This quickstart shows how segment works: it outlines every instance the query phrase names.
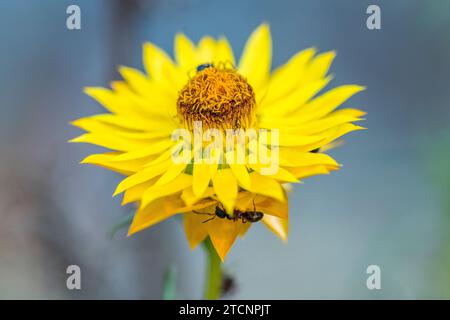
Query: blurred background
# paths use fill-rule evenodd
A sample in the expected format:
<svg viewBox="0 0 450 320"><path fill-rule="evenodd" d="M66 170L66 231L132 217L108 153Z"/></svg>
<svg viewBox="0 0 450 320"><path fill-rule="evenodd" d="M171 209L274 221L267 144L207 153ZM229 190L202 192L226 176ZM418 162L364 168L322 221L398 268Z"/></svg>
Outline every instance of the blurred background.
<svg viewBox="0 0 450 320"><path fill-rule="evenodd" d="M122 0L74 1L52 0L2 0L0 7L0 298L99 299L157 299L162 297L163 275L171 265L177 270L177 298L197 299L202 297L205 258L201 249L190 252L180 222L173 218L128 239L124 228L111 239L107 234L111 226L134 209L120 206L121 198L110 198L121 176L100 168L77 164L83 157L101 149L92 146L68 144L67 140L82 133L68 124L72 120L97 113L103 109L81 92L84 85L107 86L111 80L118 79L117 66L126 65L141 68L141 45L150 40L171 53L174 34L181 30L196 41L204 34L227 35L238 57L249 34L263 21L270 23L273 39L273 66L277 67L302 48L314 46L322 51L336 49L338 54L331 71L336 76L331 85L354 83L366 85L368 89L350 100L348 105L367 111L366 131L348 135L344 146L331 152L344 167L328 176L315 177L296 187L291 202L290 238L287 246L260 225L253 227L244 240L237 241L226 260L225 269L237 282L236 290L227 298L266 299L381 299L450 298L450 91L448 76L450 72L450 2L446 0L423 1L415 0L376 1L330 0L279 1ZM66 267L72 264L80 265L82 275L82 291L66 289ZM371 3L381 6L382 30L366 29L366 9ZM66 29L66 9L72 3L81 7L81 30ZM366 268L373 263L381 268L381 290L368 290Z"/></svg>

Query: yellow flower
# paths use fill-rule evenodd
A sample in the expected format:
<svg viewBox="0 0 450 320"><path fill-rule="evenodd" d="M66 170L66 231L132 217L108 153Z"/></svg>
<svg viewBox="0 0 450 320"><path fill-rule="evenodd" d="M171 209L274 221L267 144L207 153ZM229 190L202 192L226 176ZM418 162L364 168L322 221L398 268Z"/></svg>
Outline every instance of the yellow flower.
<svg viewBox="0 0 450 320"><path fill-rule="evenodd" d="M112 82L111 89L89 87L84 91L103 105L108 112L77 120L72 123L88 132L70 141L95 144L113 151L89 156L81 162L102 166L127 176L118 186L114 194L124 193L123 204L135 202L139 205L129 231L130 235L177 214L184 214L184 225L189 244L193 248L209 236L222 261L237 237L244 235L251 224L241 213L263 212L262 223L285 241L288 236L288 200L283 184L296 182L310 176L328 173L339 168L338 162L322 152L336 139L349 132L363 128L351 123L361 119L365 112L355 109L336 109L353 95L365 89L357 85L342 85L319 95L331 79L327 74L336 53L330 52L318 54L312 48L299 52L286 63L271 73L271 38L268 25L264 24L255 30L248 40L240 60L236 67L233 53L227 39L204 36L196 46L183 34L176 35L174 47L174 61L161 49L150 43L144 44L143 61L146 73L125 66L118 69L125 80ZM183 145L171 136L179 128L186 128L191 138L196 136L195 125L200 121L204 129L232 130L267 129L279 134L264 136L257 131L256 136L244 140L244 162L231 161L238 151L216 145L196 159L197 148L180 152L188 161L176 162L172 156ZM270 164L258 158L252 162L248 159L255 153L265 151L269 156ZM276 165L276 170L268 174L263 171L270 165ZM220 217L215 214L217 208L227 215ZM219 164L218 159L226 160ZM202 141L200 147L207 145Z"/></svg>

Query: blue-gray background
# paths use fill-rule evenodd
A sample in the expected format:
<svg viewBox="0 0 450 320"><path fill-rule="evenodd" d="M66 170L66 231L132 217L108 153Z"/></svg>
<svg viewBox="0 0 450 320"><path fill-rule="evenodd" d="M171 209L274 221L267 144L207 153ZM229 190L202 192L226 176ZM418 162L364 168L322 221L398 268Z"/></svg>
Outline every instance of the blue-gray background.
<svg viewBox="0 0 450 320"><path fill-rule="evenodd" d="M314 46L321 50L337 49L338 55L332 69L336 79L331 84L354 83L367 85L368 90L352 99L349 105L368 111L367 130L348 135L345 146L331 153L345 166L339 172L310 179L296 188L291 198L290 238L287 246L259 224L233 247L225 265L227 271L237 279L238 289L230 298L405 298L450 298L450 110L449 106L450 36L450 2L446 0L422 1L417 0L373 1L335 0L279 1L198 1L178 0L156 1L120 1L2 0L0 7L0 298L161 298L163 272L172 264L178 271L178 298L200 298L203 286L204 256L201 250L189 251L180 222L172 219L128 239L122 230L111 240L105 235L109 227L133 209L120 207L120 199L110 197L121 176L96 167L78 165L78 161L99 148L65 143L81 131L67 125L71 120L99 112L102 108L81 93L86 85L105 85L119 76L115 70L118 65L141 67L141 44L149 39L171 52L174 33L183 31L195 40L206 34L227 36L238 55L251 31L264 21L271 24L274 51L273 66L278 66L302 48ZM66 266L78 264L82 271L82 291L68 291L65 286ZM65 28L66 7L78 3L82 12L82 31L70 31ZM382 11L382 30L371 31L366 28L366 9L369 4L379 4ZM372 264L380 265L382 272L382 290L369 291L366 287L366 267Z"/></svg>

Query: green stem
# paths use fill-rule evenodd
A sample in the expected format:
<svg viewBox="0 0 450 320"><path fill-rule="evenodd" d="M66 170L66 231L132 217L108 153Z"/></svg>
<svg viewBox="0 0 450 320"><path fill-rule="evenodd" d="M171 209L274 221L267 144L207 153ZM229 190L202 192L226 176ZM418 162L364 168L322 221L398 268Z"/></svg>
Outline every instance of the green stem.
<svg viewBox="0 0 450 320"><path fill-rule="evenodd" d="M222 282L222 276L221 261L209 237L203 242L204 246L207 256L207 261L206 280L204 298L208 300L216 300L220 298Z"/></svg>

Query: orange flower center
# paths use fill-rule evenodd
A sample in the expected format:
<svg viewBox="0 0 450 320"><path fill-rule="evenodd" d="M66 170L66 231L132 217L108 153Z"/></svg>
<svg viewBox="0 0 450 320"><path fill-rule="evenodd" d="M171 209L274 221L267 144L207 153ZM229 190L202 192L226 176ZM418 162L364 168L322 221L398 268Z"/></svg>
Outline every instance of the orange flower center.
<svg viewBox="0 0 450 320"><path fill-rule="evenodd" d="M230 129L247 128L251 126L254 119L254 114L256 102L254 93L252 88L245 78L239 74L233 69L224 67L222 68L209 66L199 71L188 82L180 92L177 103L177 107L178 115L184 123L186 127L192 129L195 121L201 121L203 127L209 128L226 129Z"/></svg>

